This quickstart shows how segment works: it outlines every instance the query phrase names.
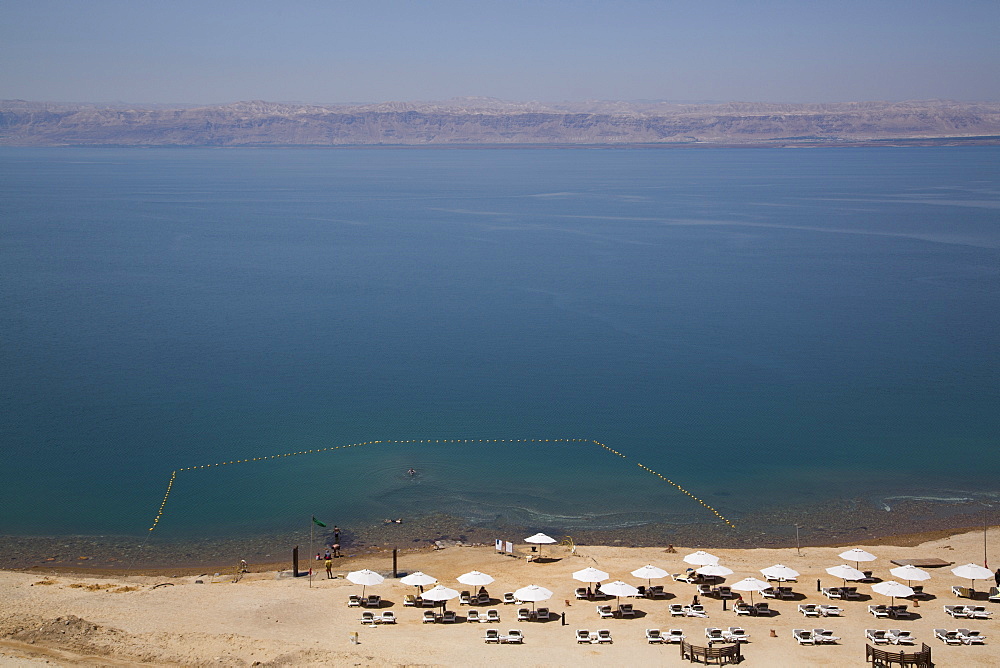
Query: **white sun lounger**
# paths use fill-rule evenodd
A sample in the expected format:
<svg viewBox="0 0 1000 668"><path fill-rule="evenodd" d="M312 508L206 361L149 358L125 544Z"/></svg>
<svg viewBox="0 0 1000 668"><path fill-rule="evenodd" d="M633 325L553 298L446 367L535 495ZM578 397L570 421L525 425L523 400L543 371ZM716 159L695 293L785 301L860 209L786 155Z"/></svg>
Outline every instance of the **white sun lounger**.
<svg viewBox="0 0 1000 668"><path fill-rule="evenodd" d="M792 634L795 639L800 645L809 644L815 645L815 640L812 632L804 629L793 629Z"/></svg>

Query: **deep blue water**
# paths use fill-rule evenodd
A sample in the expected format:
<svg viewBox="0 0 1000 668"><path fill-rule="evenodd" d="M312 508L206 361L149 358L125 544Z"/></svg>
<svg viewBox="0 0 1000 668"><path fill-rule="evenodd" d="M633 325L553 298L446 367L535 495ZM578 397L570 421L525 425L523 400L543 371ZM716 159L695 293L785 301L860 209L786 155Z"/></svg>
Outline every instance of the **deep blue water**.
<svg viewBox="0 0 1000 668"><path fill-rule="evenodd" d="M373 440L594 438L628 455L625 461L590 445L386 444L180 473L159 530L177 535L221 535L299 527L311 513L344 524L441 510L485 521L516 520L530 525L609 526L653 519L707 521L704 509L634 465L639 461L683 485L733 518L757 506L845 497L994 495L1000 447L1000 148L948 148L580 150L422 150L0 149L0 534L144 533L158 509L172 469Z"/></svg>

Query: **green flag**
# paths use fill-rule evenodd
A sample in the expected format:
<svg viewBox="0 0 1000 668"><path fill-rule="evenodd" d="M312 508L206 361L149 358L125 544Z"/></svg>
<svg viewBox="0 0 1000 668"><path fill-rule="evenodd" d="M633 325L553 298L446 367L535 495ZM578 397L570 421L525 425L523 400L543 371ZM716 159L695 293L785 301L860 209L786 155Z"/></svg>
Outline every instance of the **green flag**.
<svg viewBox="0 0 1000 668"><path fill-rule="evenodd" d="M324 523L320 521L314 516L312 518L313 523L321 527L325 527L328 526Z"/></svg>

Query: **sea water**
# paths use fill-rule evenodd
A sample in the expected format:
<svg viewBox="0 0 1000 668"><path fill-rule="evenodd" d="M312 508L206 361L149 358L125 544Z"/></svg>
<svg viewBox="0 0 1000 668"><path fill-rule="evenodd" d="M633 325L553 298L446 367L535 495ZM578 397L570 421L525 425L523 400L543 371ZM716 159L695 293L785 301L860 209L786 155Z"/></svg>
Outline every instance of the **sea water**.
<svg viewBox="0 0 1000 668"><path fill-rule="evenodd" d="M299 528L313 515L346 525L444 512L485 526L614 527L653 522L716 522L760 507L859 497L992 498L1000 456L1000 148L996 147L772 149L0 149L0 534L142 534L152 525L176 470L156 531L178 537L243 535Z"/></svg>

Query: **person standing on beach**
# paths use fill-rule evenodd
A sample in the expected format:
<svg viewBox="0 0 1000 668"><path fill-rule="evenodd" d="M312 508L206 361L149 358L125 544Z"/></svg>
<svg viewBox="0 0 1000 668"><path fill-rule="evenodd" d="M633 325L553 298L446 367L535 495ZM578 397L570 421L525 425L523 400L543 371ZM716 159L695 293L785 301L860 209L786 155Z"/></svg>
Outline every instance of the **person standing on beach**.
<svg viewBox="0 0 1000 668"><path fill-rule="evenodd" d="M331 555L328 553L325 560L325 567L328 580L329 579L333 579L332 568L333 563Z"/></svg>
<svg viewBox="0 0 1000 668"><path fill-rule="evenodd" d="M995 582L997 587L1000 588L1000 568L998 568L995 574Z"/></svg>
<svg viewBox="0 0 1000 668"><path fill-rule="evenodd" d="M333 529L333 542L335 543L339 543L340 531L339 527L335 525Z"/></svg>

